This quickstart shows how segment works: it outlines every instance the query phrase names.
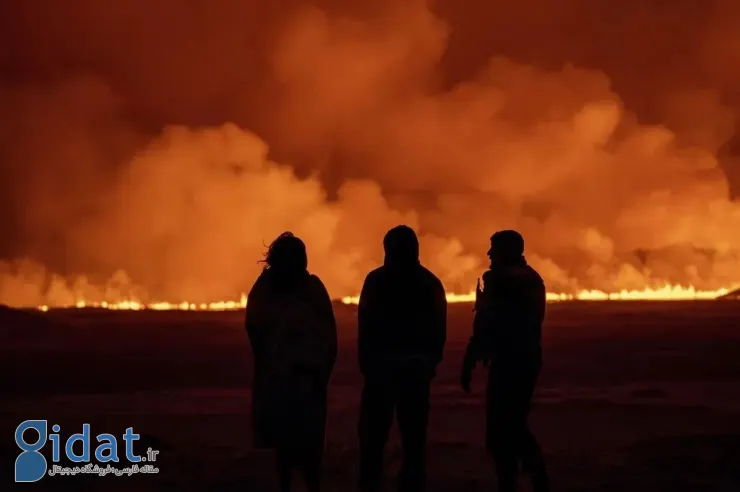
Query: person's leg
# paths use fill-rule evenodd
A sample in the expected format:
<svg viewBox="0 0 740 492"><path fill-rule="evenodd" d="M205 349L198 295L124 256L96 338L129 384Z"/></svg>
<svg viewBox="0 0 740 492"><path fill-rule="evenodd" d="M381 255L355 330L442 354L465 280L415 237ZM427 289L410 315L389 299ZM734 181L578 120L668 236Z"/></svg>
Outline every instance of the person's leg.
<svg viewBox="0 0 740 492"><path fill-rule="evenodd" d="M505 373L499 368L491 368L487 388L486 415L486 447L495 464L499 492L513 492L517 490L519 467L518 453L516 439L517 430L516 413L514 408L511 375Z"/></svg>
<svg viewBox="0 0 740 492"><path fill-rule="evenodd" d="M287 450L278 448L276 451L277 467L280 492L290 492L291 490L293 466L294 466L292 454Z"/></svg>
<svg viewBox="0 0 740 492"><path fill-rule="evenodd" d="M260 367L256 364L252 387L252 395L251 412L253 435L253 444L256 449L271 449L274 444L272 429L273 423L271 419L270 410L271 399L270 389Z"/></svg>
<svg viewBox="0 0 740 492"><path fill-rule="evenodd" d="M393 418L394 404L394 394L392 386L389 382L366 379L362 395L359 423L358 427L360 444L360 489L364 491L378 491L382 484L383 474L383 463L384 451Z"/></svg>
<svg viewBox="0 0 740 492"><path fill-rule="evenodd" d="M316 451L309 453L304 459L302 466L302 470L307 492L319 492L321 488L321 475L322 461L321 454Z"/></svg>
<svg viewBox="0 0 740 492"><path fill-rule="evenodd" d="M326 439L326 422L327 400L326 388L315 384L315 390L305 400L301 410L304 421L304 440L301 450L300 468L308 492L318 492L321 488L321 471L324 455L324 446Z"/></svg>
<svg viewBox="0 0 740 492"><path fill-rule="evenodd" d="M430 405L429 401L430 395L430 381L426 380L404 382L399 389L397 408L397 415L403 450L403 460L399 483L399 491L418 492L425 490L426 480L426 455L427 433Z"/></svg>
<svg viewBox="0 0 740 492"><path fill-rule="evenodd" d="M312 411L310 426L310 432L307 438L306 448L302 460L301 466L306 486L308 492L319 492L321 487L321 481L323 458L325 442L327 407L327 397L326 388L321 387L317 387L310 405L305 405L304 411Z"/></svg>
<svg viewBox="0 0 740 492"><path fill-rule="evenodd" d="M518 476L517 463L515 458L509 454L505 454L494 457L498 487L496 492L516 492L518 489Z"/></svg>
<svg viewBox="0 0 740 492"><path fill-rule="evenodd" d="M521 389L521 401L519 411L520 412L521 432L519 436L519 454L521 459L523 472L529 476L534 492L548 492L550 489L545 459L539 444L536 438L531 431L527 422L531 407L531 402L538 377L539 370L533 370L529 377L523 378Z"/></svg>
<svg viewBox="0 0 740 492"><path fill-rule="evenodd" d="M538 442L527 425L522 440L521 451L522 469L529 477L532 484L533 492L549 492L550 488L545 459Z"/></svg>
<svg viewBox="0 0 740 492"><path fill-rule="evenodd" d="M487 419L487 448L493 459L496 471L499 492L513 492L517 490L519 470L518 457L515 449L515 445L511 429L512 423L511 419L504 418L498 415L489 415Z"/></svg>
<svg viewBox="0 0 740 492"><path fill-rule="evenodd" d="M307 458L316 447L319 441L323 446L324 417L322 411L320 395L313 391L310 381L298 374L294 374L272 382L270 411L273 430L272 434L277 453L279 479L281 492L290 491L294 471L298 470L306 478ZM321 472L311 469L312 481Z"/></svg>

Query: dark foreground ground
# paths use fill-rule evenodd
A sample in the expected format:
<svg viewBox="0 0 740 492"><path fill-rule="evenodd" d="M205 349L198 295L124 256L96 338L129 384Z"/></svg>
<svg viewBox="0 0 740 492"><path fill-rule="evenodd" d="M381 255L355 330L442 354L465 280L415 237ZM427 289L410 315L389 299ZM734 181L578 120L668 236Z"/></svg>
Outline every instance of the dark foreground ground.
<svg viewBox="0 0 740 492"><path fill-rule="evenodd" d="M48 313L19 313L0 310L0 399L0 490L111 490L274 491L270 456L249 449L250 354L242 324L242 313L155 313L75 311ZM572 303L551 306L545 332L546 363L531 423L546 450L556 491L740 491L740 302L698 303ZM465 397L457 387L458 370L471 319L470 306L451 306L449 341L445 360L434 383L429 448L430 491L494 490L493 469L483 449L482 370L475 373L475 395ZM44 419L62 426L62 439L90 422L93 435L104 432L121 433L129 426L142 435L141 446L160 450L158 475L123 477L46 477L34 484L13 484L12 472L18 451L13 437L16 426L25 419ZM342 347L332 385L325 471L328 491L354 490L357 458L356 422L360 388L354 346L354 308L337 305ZM388 468L395 471L401 458L396 436L387 449Z"/></svg>

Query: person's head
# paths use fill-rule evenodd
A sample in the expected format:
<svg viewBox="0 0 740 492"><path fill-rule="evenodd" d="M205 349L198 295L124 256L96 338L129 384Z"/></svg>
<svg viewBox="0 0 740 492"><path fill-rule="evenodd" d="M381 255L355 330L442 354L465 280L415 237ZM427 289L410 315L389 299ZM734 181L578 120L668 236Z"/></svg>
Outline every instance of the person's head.
<svg viewBox="0 0 740 492"><path fill-rule="evenodd" d="M284 232L277 237L269 246L265 256L265 262L269 270L279 273L299 273L307 270L307 265L308 261L306 247L302 240L295 236L290 232Z"/></svg>
<svg viewBox="0 0 740 492"><path fill-rule="evenodd" d="M521 234L514 230L502 230L493 234L490 239L490 248L487 254L491 261L491 264L506 264L519 262L523 256L524 252L524 240Z"/></svg>
<svg viewBox="0 0 740 492"><path fill-rule="evenodd" d="M419 262L419 241L413 229L405 225L399 225L389 230L385 236L383 242L385 253L385 264L415 264Z"/></svg>

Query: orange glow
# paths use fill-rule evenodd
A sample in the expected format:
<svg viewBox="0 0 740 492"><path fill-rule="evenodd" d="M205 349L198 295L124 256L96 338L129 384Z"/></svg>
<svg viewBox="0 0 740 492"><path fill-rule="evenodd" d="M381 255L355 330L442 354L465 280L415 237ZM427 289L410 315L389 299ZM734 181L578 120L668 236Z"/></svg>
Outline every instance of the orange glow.
<svg viewBox="0 0 740 492"><path fill-rule="evenodd" d="M609 293L596 290L583 290L575 294L559 293L547 293L547 302L582 301L658 301L713 300L730 292L732 288L723 288L715 290L697 290L692 286L666 285L660 288L647 288L642 290L622 291ZM37 309L45 312L52 308L90 308L133 311L145 310L168 311L231 311L245 309L247 302L247 294L242 294L239 300L229 301L219 301L207 303L171 302L162 302L146 303L135 300L126 300L115 302L94 302L78 301L74 305L38 306ZM467 294L448 293L447 297L448 303L473 303L475 298L475 291ZM348 296L341 299L342 303L346 305L356 305L359 301L359 296Z"/></svg>
<svg viewBox="0 0 740 492"><path fill-rule="evenodd" d="M693 300L713 300L728 293L733 289L725 288L704 291L697 290L692 286L685 287L678 285L666 285L660 288L646 288L642 290L622 290L618 292L607 292L596 290L582 290L575 294L547 292L547 302L557 302L578 300L583 301L627 301L649 300L660 301ZM475 291L465 294L447 294L448 303L472 303L475 299ZM342 299L343 304L357 304L360 296L349 296Z"/></svg>
<svg viewBox="0 0 740 492"><path fill-rule="evenodd" d="M242 294L239 300L233 301L219 301L207 303L191 303L184 301L179 303L165 302L144 303L137 300L126 300L115 302L94 302L78 301L73 305L66 305L50 306L46 305L38 306L37 309L45 312L52 308L92 308L114 310L136 311L145 310L168 311L230 311L244 309L248 300L246 294Z"/></svg>

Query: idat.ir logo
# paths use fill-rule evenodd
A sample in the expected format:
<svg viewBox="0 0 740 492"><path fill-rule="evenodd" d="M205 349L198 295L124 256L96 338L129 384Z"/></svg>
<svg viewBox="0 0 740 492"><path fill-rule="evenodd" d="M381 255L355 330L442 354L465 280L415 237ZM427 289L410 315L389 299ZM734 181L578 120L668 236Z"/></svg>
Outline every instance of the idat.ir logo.
<svg viewBox="0 0 740 492"><path fill-rule="evenodd" d="M79 473L85 473L103 475L111 473L119 476L124 474L129 475L133 473L157 473L158 469L148 465L139 467L138 463L155 461L159 452L148 448L145 458L133 452L133 443L141 437L134 433L132 427L127 428L123 435L125 460L134 465L123 469L113 467L110 463L119 463L118 439L113 435L106 432L95 436L96 446L91 455L92 442L90 428L90 424L83 424L81 433L72 434L63 444L59 434L60 426L56 424L51 426L51 433L48 432L48 424L46 420L26 420L18 426L15 433L15 441L21 452L15 461L15 482L37 482L46 475L75 475ZM63 452L65 457L72 463L84 465L71 468L54 465L50 471L46 458L40 451L46 444L51 441L52 463L59 463ZM75 442L80 442L83 447L78 455L74 448ZM92 455L97 463L109 465L102 469L98 464L92 465Z"/></svg>

